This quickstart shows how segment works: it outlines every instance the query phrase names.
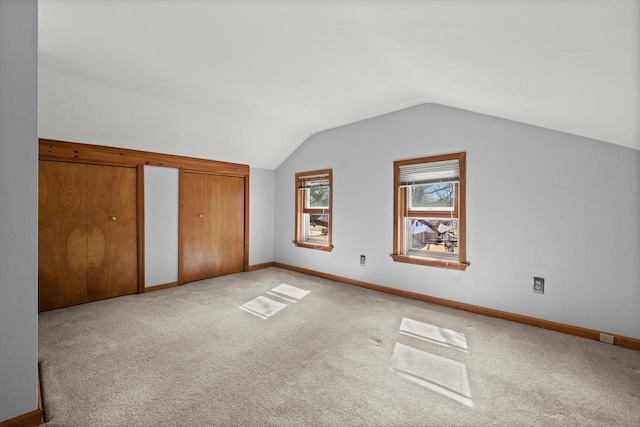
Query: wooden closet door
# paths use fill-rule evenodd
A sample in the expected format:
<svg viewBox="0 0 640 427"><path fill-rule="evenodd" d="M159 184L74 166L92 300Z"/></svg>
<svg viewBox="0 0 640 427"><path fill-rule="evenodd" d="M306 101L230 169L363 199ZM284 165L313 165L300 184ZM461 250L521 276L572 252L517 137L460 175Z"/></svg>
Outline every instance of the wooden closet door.
<svg viewBox="0 0 640 427"><path fill-rule="evenodd" d="M38 262L39 312L86 302L87 298L86 280L87 276L87 232L86 209L86 165L59 162L39 161L38 234Z"/></svg>
<svg viewBox="0 0 640 427"><path fill-rule="evenodd" d="M214 222L213 228L214 234L214 244L217 250L215 254L215 276L224 275L243 271L244 265L244 225L245 215L244 178L224 176L214 176L214 196L211 203L211 209Z"/></svg>
<svg viewBox="0 0 640 427"><path fill-rule="evenodd" d="M210 204L208 200L212 192L212 183L208 175L189 173L184 173L182 183L182 194L183 212L182 219L182 259L183 281L188 282L213 276L214 266L213 254L215 250L212 236Z"/></svg>
<svg viewBox="0 0 640 427"><path fill-rule="evenodd" d="M183 259L182 263L183 281L187 282L243 271L244 259L244 178L191 173L184 173L182 182L183 224L182 238L183 244Z"/></svg>
<svg viewBox="0 0 640 427"><path fill-rule="evenodd" d="M87 253L88 263L87 286L87 301L93 301L137 292L137 228L136 205L136 172L134 168L88 165L87 170Z"/></svg>

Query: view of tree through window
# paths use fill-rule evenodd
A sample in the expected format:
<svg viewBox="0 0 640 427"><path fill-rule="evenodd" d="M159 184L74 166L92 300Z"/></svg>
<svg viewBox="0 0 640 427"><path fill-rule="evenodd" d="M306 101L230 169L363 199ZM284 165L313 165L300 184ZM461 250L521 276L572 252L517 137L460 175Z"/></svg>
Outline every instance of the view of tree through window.
<svg viewBox="0 0 640 427"><path fill-rule="evenodd" d="M307 192L307 199L306 208L329 208L329 186L314 187L313 185L310 185Z"/></svg>
<svg viewBox="0 0 640 427"><path fill-rule="evenodd" d="M410 208L415 209L423 209L428 210L439 209L448 209L452 210L454 206L454 183L436 183L438 184L416 185L410 187L411 196L410 200L411 200Z"/></svg>

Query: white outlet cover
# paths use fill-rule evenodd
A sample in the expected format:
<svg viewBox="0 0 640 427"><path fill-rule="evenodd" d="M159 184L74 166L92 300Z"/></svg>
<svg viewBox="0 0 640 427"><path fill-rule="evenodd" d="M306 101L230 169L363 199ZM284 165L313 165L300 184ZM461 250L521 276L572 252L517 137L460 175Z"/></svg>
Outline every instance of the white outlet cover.
<svg viewBox="0 0 640 427"><path fill-rule="evenodd" d="M600 333L600 336L599 341L609 344L614 344L614 336L612 335L607 334L603 333Z"/></svg>

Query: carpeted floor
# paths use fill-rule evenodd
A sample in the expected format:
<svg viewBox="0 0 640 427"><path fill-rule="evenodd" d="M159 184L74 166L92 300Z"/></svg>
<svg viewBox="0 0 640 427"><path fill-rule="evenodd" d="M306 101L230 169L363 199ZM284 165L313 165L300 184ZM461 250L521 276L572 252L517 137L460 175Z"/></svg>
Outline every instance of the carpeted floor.
<svg viewBox="0 0 640 427"><path fill-rule="evenodd" d="M473 426L480 425L517 426L640 426L640 352L533 327L397 297L275 268L215 278L156 292L117 298L43 313L39 316L39 356L46 426Z"/></svg>

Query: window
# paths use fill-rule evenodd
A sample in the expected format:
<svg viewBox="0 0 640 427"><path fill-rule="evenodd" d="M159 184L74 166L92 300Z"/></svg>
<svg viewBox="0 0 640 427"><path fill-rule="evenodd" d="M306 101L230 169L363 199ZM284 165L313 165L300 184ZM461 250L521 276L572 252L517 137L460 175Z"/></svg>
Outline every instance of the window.
<svg viewBox="0 0 640 427"><path fill-rule="evenodd" d="M332 194L331 190L332 180L332 169L323 170L301 173L297 173L295 177L296 183L296 196L295 203L296 207L295 234L294 244L297 246L329 251L333 248L331 241L331 222Z"/></svg>
<svg viewBox="0 0 640 427"><path fill-rule="evenodd" d="M466 152L399 161L394 162L394 246L392 256L395 261L461 270L467 269L465 241L465 179L466 171L465 162Z"/></svg>

